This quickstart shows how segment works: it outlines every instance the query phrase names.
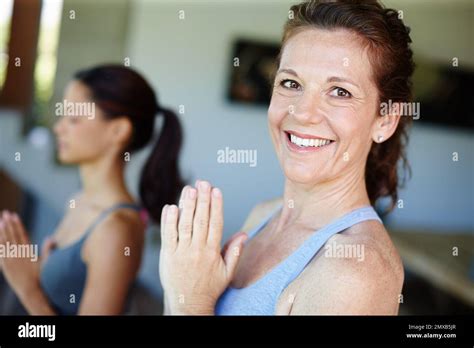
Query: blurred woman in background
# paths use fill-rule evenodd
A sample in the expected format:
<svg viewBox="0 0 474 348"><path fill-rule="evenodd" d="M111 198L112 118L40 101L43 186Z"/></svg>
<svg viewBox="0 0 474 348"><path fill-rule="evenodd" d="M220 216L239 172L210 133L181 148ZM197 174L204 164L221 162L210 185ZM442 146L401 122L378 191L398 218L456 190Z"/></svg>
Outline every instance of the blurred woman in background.
<svg viewBox="0 0 474 348"><path fill-rule="evenodd" d="M69 105L92 106L81 110L94 110L88 114L76 114L66 107L54 129L57 139L59 160L63 163L79 165L82 188L68 203L65 215L54 234L44 242L40 261L35 263L28 259L6 258L0 260L5 277L28 312L37 315L60 314L95 314L110 315L123 313L126 307L128 293L139 269L144 242L145 220L138 205L126 187L124 176L124 170L132 152L142 149L153 139L156 114L162 119L161 132L142 171L139 187L141 203L153 220L159 222L159 213L166 202L175 201L182 186L178 165L178 158L182 140L182 130L177 116L170 110L161 107L152 88L142 76L131 69L116 65L104 65L77 72L65 90L64 101ZM0 243L29 244L28 236L17 214L3 211L0 222Z"/></svg>

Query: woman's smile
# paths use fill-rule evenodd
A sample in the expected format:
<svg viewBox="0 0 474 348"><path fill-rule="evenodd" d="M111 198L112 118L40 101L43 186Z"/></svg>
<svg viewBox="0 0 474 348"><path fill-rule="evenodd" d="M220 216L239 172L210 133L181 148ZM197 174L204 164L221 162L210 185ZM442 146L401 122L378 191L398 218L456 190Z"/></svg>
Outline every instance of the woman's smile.
<svg viewBox="0 0 474 348"><path fill-rule="evenodd" d="M285 140L288 149L293 152L302 153L311 153L321 151L330 147L336 141L324 137L311 135L287 130L289 131L284 131L282 136Z"/></svg>

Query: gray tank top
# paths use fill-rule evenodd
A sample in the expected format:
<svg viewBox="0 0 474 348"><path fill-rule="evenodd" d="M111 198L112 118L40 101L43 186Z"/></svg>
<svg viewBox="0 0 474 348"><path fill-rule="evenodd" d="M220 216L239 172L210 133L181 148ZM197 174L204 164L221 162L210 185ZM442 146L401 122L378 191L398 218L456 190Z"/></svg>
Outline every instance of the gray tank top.
<svg viewBox="0 0 474 348"><path fill-rule="evenodd" d="M278 300L281 294L291 282L297 278L317 253L325 244L331 236L341 232L350 227L361 222L369 220L375 220L382 222L372 206L366 206L352 211L336 219L312 234L307 240L285 259L278 264L266 274L255 282L244 288L234 288L230 286L225 291L220 297L217 303L215 310L215 315L274 315ZM275 213L268 215L256 228L249 232L246 243L258 233L268 222Z"/></svg>
<svg viewBox="0 0 474 348"><path fill-rule="evenodd" d="M88 228L82 237L76 242L66 247L53 249L42 267L40 275L40 283L42 288L56 312L61 315L77 315L86 281L87 271L87 267L81 257L82 246L95 227L101 223L105 218L113 212L120 209L132 209L138 211L141 209L138 205L126 203L122 203L113 206L103 211L93 223Z"/></svg>

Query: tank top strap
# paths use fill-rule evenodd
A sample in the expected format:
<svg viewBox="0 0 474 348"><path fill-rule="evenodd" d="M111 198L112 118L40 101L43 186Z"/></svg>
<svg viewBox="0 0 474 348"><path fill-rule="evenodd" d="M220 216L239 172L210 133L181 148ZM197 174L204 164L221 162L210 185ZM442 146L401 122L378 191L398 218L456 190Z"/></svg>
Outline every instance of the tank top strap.
<svg viewBox="0 0 474 348"><path fill-rule="evenodd" d="M122 209L130 209L134 210L138 212L142 209L141 208L138 204L130 203L118 203L106 209L102 212L99 215L87 229L85 233L84 234L83 239L85 240L95 228L111 214L116 211Z"/></svg>
<svg viewBox="0 0 474 348"><path fill-rule="evenodd" d="M352 211L344 215L323 227L319 230L314 232L306 241L281 264L281 272L285 273L287 280L284 285L283 289L287 287L305 268L317 253L333 235L337 234L354 225L367 220L375 220L382 222L380 218L372 206L365 206Z"/></svg>

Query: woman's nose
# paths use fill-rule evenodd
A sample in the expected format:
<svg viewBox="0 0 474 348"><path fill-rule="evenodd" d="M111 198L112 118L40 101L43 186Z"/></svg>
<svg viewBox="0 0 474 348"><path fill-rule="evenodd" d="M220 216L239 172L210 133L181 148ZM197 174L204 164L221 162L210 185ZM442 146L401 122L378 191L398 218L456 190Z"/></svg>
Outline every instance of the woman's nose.
<svg viewBox="0 0 474 348"><path fill-rule="evenodd" d="M321 108L322 104L322 99L318 91L310 92L306 91L303 93L295 104L289 106L289 113L299 121L302 123L319 123L323 117L323 113Z"/></svg>

